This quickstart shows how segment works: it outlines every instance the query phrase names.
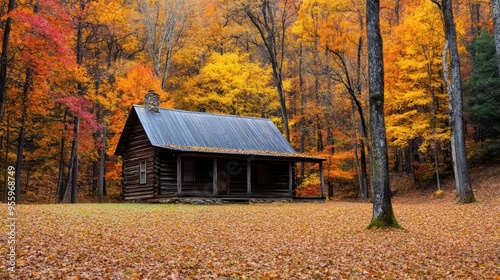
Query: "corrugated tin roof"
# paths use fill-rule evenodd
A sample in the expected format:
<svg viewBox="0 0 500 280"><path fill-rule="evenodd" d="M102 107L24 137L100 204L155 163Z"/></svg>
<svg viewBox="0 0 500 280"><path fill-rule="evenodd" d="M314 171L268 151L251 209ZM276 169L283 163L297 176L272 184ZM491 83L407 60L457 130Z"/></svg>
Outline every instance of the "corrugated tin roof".
<svg viewBox="0 0 500 280"><path fill-rule="evenodd" d="M272 122L271 120L267 119L243 117L231 115L227 115L193 112L160 108L159 113L150 112L143 106L134 105L134 108L144 129L153 146L164 147L167 145L190 146L198 147L221 148L244 150L267 150L276 152L295 153L294 149L290 145Z"/></svg>
<svg viewBox="0 0 500 280"><path fill-rule="evenodd" d="M131 114L135 112L153 146L175 150L212 153L233 154L253 154L257 155L305 158L309 156L297 154L271 120L267 119L197 112L160 108L158 113L148 111L145 106L134 105ZM115 154L121 154L123 150L123 134ZM130 132L126 125L122 134Z"/></svg>

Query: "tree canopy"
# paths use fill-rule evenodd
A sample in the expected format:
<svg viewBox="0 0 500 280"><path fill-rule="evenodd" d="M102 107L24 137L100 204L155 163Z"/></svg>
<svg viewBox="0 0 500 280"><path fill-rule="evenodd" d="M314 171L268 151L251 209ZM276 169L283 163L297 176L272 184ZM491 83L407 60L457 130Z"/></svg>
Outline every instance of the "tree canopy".
<svg viewBox="0 0 500 280"><path fill-rule="evenodd" d="M297 151L329 158L325 172L327 184L344 188L346 192L368 198L370 191L372 140L375 132L369 133L370 117L366 1L280 0L239 1L227 0L194 1L188 0L148 1L94 1L84 0L58 1L49 0L27 1L4 0L0 10L2 44L0 60L0 163L4 171L20 158L19 181L21 199L43 202L60 201L68 186L76 187L79 200L94 201L100 185L105 185L108 197L119 197L121 162L113 153L132 104L142 104L144 95L151 89L159 93L163 107L271 118ZM387 145L387 163L391 170L413 174L417 185L424 180L431 182L440 173L451 174L453 163L450 122L448 115L449 103L445 81L442 53L445 46L445 28L438 1L407 1L393 0L384 3L380 13L380 34L384 42L385 118ZM494 68L495 58L494 25L495 6L474 0L454 3L453 10L461 72L465 82L466 134L468 161L498 157L499 120L495 113L499 103L498 70ZM298 166L296 174L299 185L311 181L313 177ZM0 182L5 187L6 176L1 173Z"/></svg>

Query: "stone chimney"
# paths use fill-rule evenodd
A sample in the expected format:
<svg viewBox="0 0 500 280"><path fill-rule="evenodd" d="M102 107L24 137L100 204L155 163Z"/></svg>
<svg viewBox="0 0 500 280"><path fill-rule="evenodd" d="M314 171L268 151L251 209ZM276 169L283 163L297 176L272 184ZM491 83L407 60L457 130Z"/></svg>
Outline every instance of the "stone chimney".
<svg viewBox="0 0 500 280"><path fill-rule="evenodd" d="M160 98L159 94L155 93L153 90L149 90L147 94L145 96L145 103L146 109L150 112L159 112Z"/></svg>

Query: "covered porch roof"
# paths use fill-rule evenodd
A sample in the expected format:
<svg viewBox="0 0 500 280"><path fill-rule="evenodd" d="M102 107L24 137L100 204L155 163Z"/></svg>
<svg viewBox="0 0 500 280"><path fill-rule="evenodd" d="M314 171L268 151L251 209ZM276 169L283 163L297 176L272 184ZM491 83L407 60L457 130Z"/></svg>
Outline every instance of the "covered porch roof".
<svg viewBox="0 0 500 280"><path fill-rule="evenodd" d="M319 163L325 161L325 158L318 157L304 154L264 150L266 151L258 150L245 150L226 148L203 147L195 146L183 146L179 145L166 144L159 147L164 148L169 150L182 152L193 153L200 153L208 155L237 156L248 156L256 158L269 158L290 160L294 161L303 162L315 162Z"/></svg>

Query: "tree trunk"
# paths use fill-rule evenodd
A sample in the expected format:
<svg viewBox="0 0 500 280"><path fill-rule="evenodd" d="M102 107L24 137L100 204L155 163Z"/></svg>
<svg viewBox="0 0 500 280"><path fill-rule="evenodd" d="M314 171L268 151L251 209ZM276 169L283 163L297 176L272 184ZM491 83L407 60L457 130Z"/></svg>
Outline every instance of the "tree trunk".
<svg viewBox="0 0 500 280"><path fill-rule="evenodd" d="M396 145L394 148L393 154L394 152L394 167L393 171L397 173L398 171L399 173L400 160L401 162L399 151L399 149Z"/></svg>
<svg viewBox="0 0 500 280"><path fill-rule="evenodd" d="M71 151L69 167L68 172L67 182L63 197L63 202L67 203L71 202L72 204L76 197L77 179L78 170L77 165L78 165L77 152L77 143L79 128L79 118L75 116L74 121L74 133L72 143L72 147Z"/></svg>
<svg viewBox="0 0 500 280"><path fill-rule="evenodd" d="M287 17L283 16L280 18L276 17L271 6L275 2L271 1L265 0L259 3L259 8L254 10L248 5L244 5L244 11L257 30L263 42L262 48L266 51L267 57L273 72L273 76L278 93L285 137L290 143L290 136L288 120L288 115L286 103L286 96L283 85L283 70L285 41L286 21ZM285 14L286 4L285 2L285 7L280 8Z"/></svg>
<svg viewBox="0 0 500 280"><path fill-rule="evenodd" d="M454 169L457 193L459 195L461 203L468 203L475 202L475 198L473 193L469 175L466 154L465 132L463 118L463 110L461 86L461 82L460 63L458 51L455 25L453 17L452 6L451 0L443 0L441 7L443 14L445 26L445 37L447 41L450 54L451 83L447 88L452 90L448 90L449 103L452 151ZM446 56L446 45L443 54L443 72L447 69L446 64L447 54ZM449 74L444 73L445 79L449 79Z"/></svg>
<svg viewBox="0 0 500 280"><path fill-rule="evenodd" d="M354 101L352 99L351 101L351 111L352 123L352 127L353 135L352 133L353 148L355 157L356 165L356 169L358 176L358 184L359 182L360 193L363 193L362 178L361 167L358 152L358 144L356 122Z"/></svg>
<svg viewBox="0 0 500 280"><path fill-rule="evenodd" d="M89 190L89 195L94 195L98 189L99 179L99 163L100 158L98 159L97 159L93 162L92 163L92 185L90 189Z"/></svg>
<svg viewBox="0 0 500 280"><path fill-rule="evenodd" d="M19 201L20 187L22 168L23 156L25 141L26 122L27 116L27 101L32 79L33 72L30 68L26 68L26 74L25 83L23 89L22 103L21 104L22 108L21 125L19 135L17 155L16 163L15 184L15 198L17 204Z"/></svg>
<svg viewBox="0 0 500 280"><path fill-rule="evenodd" d="M494 26L494 36L496 49L497 59L497 63L499 71L499 76L500 74L500 0L491 0L492 2L492 14Z"/></svg>
<svg viewBox="0 0 500 280"><path fill-rule="evenodd" d="M9 14L5 24L2 45L2 53L0 59L0 115L2 114L4 98L6 89L7 68L8 54L8 49L10 34L12 27L12 19ZM14 10L15 6L15 0L9 0L7 14Z"/></svg>
<svg viewBox="0 0 500 280"><path fill-rule="evenodd" d="M104 190L104 176L105 166L106 146L107 128L105 124L103 131L102 141L102 145L100 153L100 162L99 175L98 196L98 202L101 203L103 202Z"/></svg>
<svg viewBox="0 0 500 280"><path fill-rule="evenodd" d="M401 9L400 0L396 0L394 6L394 10L396 22L396 25L399 25L400 23L400 15Z"/></svg>
<svg viewBox="0 0 500 280"><path fill-rule="evenodd" d="M67 108L64 113L63 120L64 127L61 138L60 156L59 165L59 169L57 185L56 196L56 203L60 203L61 202L63 198L62 197L64 185L64 167L65 169L64 160L65 136L67 129L66 117L67 115Z"/></svg>
<svg viewBox="0 0 500 280"><path fill-rule="evenodd" d="M78 151L77 147L79 138L80 120L79 116L74 116L74 132L73 136L69 168L68 173L68 180L65 191L63 201L67 203L70 202L75 204L77 199L78 179L78 169L79 165L78 156ZM83 65L83 24L80 22L77 27L76 59L77 65ZM80 82L77 85L78 94L81 95L83 94L83 86Z"/></svg>
<svg viewBox="0 0 500 280"><path fill-rule="evenodd" d="M470 17L471 22L470 27L470 31L469 31L472 36L475 37L481 34L481 26L480 22L481 18L481 4L479 3L469 3Z"/></svg>
<svg viewBox="0 0 500 280"><path fill-rule="evenodd" d="M5 178L9 177L8 176L7 174L8 170L8 165L9 165L8 160L10 141L10 115L8 115L7 120L6 135L5 154L4 164L6 173ZM7 203L8 191L8 180L5 180L3 196L3 203Z"/></svg>
<svg viewBox="0 0 500 280"><path fill-rule="evenodd" d="M92 164L92 188L90 191L91 195L95 194L99 187L99 177L100 171L99 167L100 163L100 159L96 159ZM102 122L102 111L101 106L98 102L95 106L96 115L96 119L100 122ZM101 133L99 129L98 131L93 134L95 146L99 146L99 142L101 139ZM100 86L99 82L95 82L96 91L96 95L99 95L99 86Z"/></svg>
<svg viewBox="0 0 500 280"><path fill-rule="evenodd" d="M304 88L303 67L303 47L301 42L299 45L299 67L298 71L299 83L300 105L300 136L299 153L305 153L305 147L306 129L304 109L305 105L305 100L303 86ZM301 182L305 176L305 163L301 161L300 178Z"/></svg>
<svg viewBox="0 0 500 280"><path fill-rule="evenodd" d="M326 125L326 129L327 135L326 143L329 148L328 151L329 154L332 155L335 153L335 141L333 132L329 125ZM327 116L330 117L332 116Z"/></svg>
<svg viewBox="0 0 500 280"><path fill-rule="evenodd" d="M428 87L431 94L432 101L431 105L432 117L432 130L433 142L434 146L433 153L435 167L436 179L436 183L439 191L440 189L441 191L441 186L439 170L439 163L437 150L438 142L436 138L436 128L437 124L436 115L437 114L436 109L436 98L434 90L432 86L432 66L430 62L429 62L427 66L428 66L428 79L429 87Z"/></svg>
<svg viewBox="0 0 500 280"><path fill-rule="evenodd" d="M317 151L320 152L324 150L323 137L322 131L321 122L319 115L317 115L316 118L317 137Z"/></svg>
<svg viewBox="0 0 500 280"><path fill-rule="evenodd" d="M367 200L369 196L368 190L367 167L366 154L365 143L366 135L364 135L364 133L362 129L361 121L359 121L359 128L361 136L360 139L360 145L361 155L360 159L361 171L361 183L362 199Z"/></svg>
<svg viewBox="0 0 500 280"><path fill-rule="evenodd" d="M192 8L193 2L184 0L168 1L151 1L141 0L137 2L139 11L140 11L145 28L145 48L150 57L155 72L161 83L163 89L167 88L167 82L169 75L169 70L173 57L184 45L183 39L191 26L191 15L194 13Z"/></svg>
<svg viewBox="0 0 500 280"><path fill-rule="evenodd" d="M370 126L372 150L371 171L371 183L373 190L373 213L372 220L368 228L378 227L377 228L391 227L402 228L397 222L394 215L391 202L391 194L389 182L388 159L386 136L384 113L384 81L383 50L382 39L380 31L380 4L379 0L367 0L366 14L367 24L368 50L369 93L370 101Z"/></svg>
<svg viewBox="0 0 500 280"><path fill-rule="evenodd" d="M77 201L77 194L78 188L77 184L78 180L78 172L79 166L78 153L76 152L77 148L76 146L75 150L74 159L74 163L72 171L72 174L71 179L72 177L71 186L71 203L76 203ZM77 126L79 127L79 118L77 122Z"/></svg>

